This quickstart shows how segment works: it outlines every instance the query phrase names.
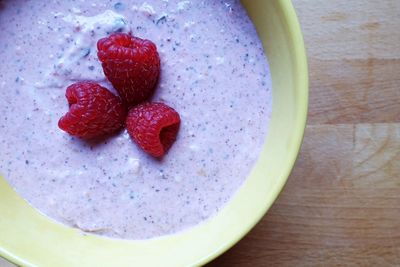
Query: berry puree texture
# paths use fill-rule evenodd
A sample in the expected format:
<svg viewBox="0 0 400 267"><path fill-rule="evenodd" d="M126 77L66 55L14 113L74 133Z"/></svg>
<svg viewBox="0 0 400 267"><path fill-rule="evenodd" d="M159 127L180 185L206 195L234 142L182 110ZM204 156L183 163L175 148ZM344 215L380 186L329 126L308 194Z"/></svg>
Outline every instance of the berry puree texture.
<svg viewBox="0 0 400 267"><path fill-rule="evenodd" d="M221 210L245 181L258 157L267 134L272 102L271 82L267 59L256 31L240 2L236 0L217 1L139 0L102 1L82 0L0 0L0 173L18 193L40 212L57 221L85 232L126 239L146 239L174 233L187 229L211 217ZM163 158L156 159L142 150L131 139L125 128L105 139L86 141L71 136L58 128L58 121L69 109L65 94L67 87L76 82L90 80L116 93L110 82L106 79L98 57L96 42L114 32L130 32L136 36L151 40L156 44L161 62L161 73L152 101L166 103L179 113L181 120L180 129L174 144Z"/></svg>

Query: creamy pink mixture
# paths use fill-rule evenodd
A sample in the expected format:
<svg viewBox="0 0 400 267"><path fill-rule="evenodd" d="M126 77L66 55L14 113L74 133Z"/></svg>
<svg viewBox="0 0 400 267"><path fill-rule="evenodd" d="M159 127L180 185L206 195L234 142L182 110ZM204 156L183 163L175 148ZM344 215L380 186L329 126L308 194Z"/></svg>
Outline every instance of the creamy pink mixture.
<svg viewBox="0 0 400 267"><path fill-rule="evenodd" d="M70 0L0 0L0 171L19 194L39 210L53 219L82 230L119 238L144 239L177 232L197 224L218 212L244 182L260 152L267 130L272 100L268 64L255 29L239 1L184 1L172 0L154 1L122 0L118 1ZM68 109L64 88L75 81L86 79L94 80L111 89L111 85L105 79L96 54L96 41L114 31L132 32L139 37L150 39L157 44L161 58L161 78L154 100L166 102L181 114L182 123L177 141L161 162L148 156L131 141L125 130L104 142L88 143L72 137L57 128L58 120Z"/></svg>

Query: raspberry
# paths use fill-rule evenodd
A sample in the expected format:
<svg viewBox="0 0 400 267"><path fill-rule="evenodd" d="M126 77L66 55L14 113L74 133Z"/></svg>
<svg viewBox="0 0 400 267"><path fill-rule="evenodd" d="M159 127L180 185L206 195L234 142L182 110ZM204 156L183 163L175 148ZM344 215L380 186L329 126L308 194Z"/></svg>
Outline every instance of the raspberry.
<svg viewBox="0 0 400 267"><path fill-rule="evenodd" d="M160 58L155 44L149 40L141 39L125 33L114 33L107 37L99 40L97 44L98 52L98 57L102 64L103 70L105 75L129 107L142 102L148 99L153 93L160 74Z"/></svg>
<svg viewBox="0 0 400 267"><path fill-rule="evenodd" d="M129 133L133 140L146 152L154 157L159 158L163 156L173 144L176 139L180 124L180 116L174 109L162 103L144 103L132 108L128 113L126 124Z"/></svg>
<svg viewBox="0 0 400 267"><path fill-rule="evenodd" d="M69 111L62 117L60 119L58 123L59 128L74 136L85 139L89 139L109 134L118 131L124 124L126 113L126 109L119 97L116 96L105 88L93 82L88 81L84 81L70 85L66 91L66 95L69 105Z"/></svg>

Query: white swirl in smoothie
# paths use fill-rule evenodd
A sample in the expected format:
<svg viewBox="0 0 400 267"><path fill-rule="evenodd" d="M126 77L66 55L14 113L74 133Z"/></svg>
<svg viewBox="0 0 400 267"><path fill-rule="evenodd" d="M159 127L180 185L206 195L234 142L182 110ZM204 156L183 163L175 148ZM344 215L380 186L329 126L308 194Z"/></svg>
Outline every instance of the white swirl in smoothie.
<svg viewBox="0 0 400 267"><path fill-rule="evenodd" d="M144 239L175 233L196 225L217 213L228 202L243 183L257 159L267 133L272 101L270 77L267 60L255 29L239 0L211 1L142 1L136 0L102 1L81 0L57 1L14 0L2 2L0 13L0 119L0 172L15 190L34 207L51 218L84 231L125 239ZM85 79L97 81L114 92L110 83L105 80L101 65L97 58L96 41L114 31L132 32L136 36L151 40L157 45L161 60L161 77L153 100L165 102L180 113L182 123L176 142L161 162L147 155L133 143L125 130L105 141L94 143L81 141L61 131L57 126L58 119L68 110L64 89L73 82Z"/></svg>
<svg viewBox="0 0 400 267"><path fill-rule="evenodd" d="M56 13L56 16L62 18L73 30L73 34L66 33L59 41L60 50L56 63L51 71L45 75L46 79L42 81L35 82L35 88L63 88L67 85L77 81L90 80L101 83L105 83L106 79L101 68L94 69L93 62L97 62L97 58L96 54L97 50L96 45L98 36L102 36L107 35L113 32L128 32L126 20L122 15L118 14L111 10L107 10L100 14L93 16L76 15L83 13L79 10L75 10L75 12L66 16L62 13ZM93 72L88 72L87 69L93 69ZM49 57L54 58L54 56Z"/></svg>

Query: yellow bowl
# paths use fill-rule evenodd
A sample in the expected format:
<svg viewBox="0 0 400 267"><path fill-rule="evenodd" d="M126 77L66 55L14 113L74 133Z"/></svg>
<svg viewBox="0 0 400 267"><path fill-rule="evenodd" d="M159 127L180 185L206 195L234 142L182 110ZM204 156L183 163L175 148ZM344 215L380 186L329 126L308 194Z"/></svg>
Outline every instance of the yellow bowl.
<svg viewBox="0 0 400 267"><path fill-rule="evenodd" d="M55 223L32 208L11 189L4 179L0 178L0 255L20 265L29 266L53 267L74 266L175 266L196 266L208 262L228 249L244 236L262 217L272 204L283 187L293 166L301 144L306 121L308 97L308 80L306 56L301 32L293 6L289 0L244 0L243 2L258 31L269 59L273 86L273 109L269 132L260 158L243 186L223 210L210 220L191 229L175 235L141 241L132 241L112 239L91 235L85 235L77 230Z"/></svg>

